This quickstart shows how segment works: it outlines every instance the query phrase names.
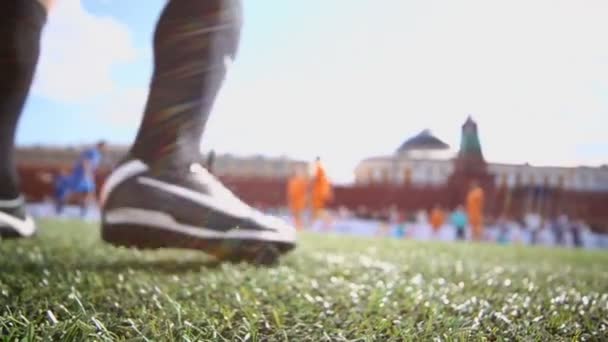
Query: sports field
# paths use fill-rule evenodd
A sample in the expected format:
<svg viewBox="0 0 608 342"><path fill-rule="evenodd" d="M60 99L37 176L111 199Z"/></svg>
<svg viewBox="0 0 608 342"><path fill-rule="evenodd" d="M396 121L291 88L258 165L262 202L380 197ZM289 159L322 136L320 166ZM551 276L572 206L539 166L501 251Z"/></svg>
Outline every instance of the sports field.
<svg viewBox="0 0 608 342"><path fill-rule="evenodd" d="M370 341L435 339L446 340L487 339L576 340L608 340L608 252L473 244L450 244L303 234L297 249L274 268L259 268L243 264L218 264L197 252L172 250L143 252L112 247L101 242L96 226L73 221L42 221L40 234L34 240L0 241L0 341L27 340L74 341L79 340L186 341L213 340Z"/></svg>

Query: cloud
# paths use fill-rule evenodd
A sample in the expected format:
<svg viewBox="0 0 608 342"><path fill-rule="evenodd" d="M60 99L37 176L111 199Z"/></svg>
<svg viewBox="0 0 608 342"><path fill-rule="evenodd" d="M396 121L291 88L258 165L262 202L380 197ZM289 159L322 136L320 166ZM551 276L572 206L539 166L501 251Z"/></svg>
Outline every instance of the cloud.
<svg viewBox="0 0 608 342"><path fill-rule="evenodd" d="M137 57L137 52L134 46L130 32L127 26L112 18L94 15L84 9L80 0L58 0L50 13L47 25L44 32L42 42L42 51L33 90L33 94L52 100L69 104L79 104L99 98L116 90L117 85L112 78L112 68L122 63L127 63L135 61Z"/></svg>

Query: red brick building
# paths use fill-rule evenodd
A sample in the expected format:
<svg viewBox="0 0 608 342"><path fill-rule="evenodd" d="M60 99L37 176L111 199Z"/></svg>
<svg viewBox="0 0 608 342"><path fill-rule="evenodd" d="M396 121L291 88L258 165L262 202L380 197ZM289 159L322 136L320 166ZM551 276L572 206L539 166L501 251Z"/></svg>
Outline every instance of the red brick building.
<svg viewBox="0 0 608 342"><path fill-rule="evenodd" d="M535 208L547 216L563 212L585 219L595 231L608 232L608 191L589 191L565 188L561 186L549 186L541 187L518 183L510 185L503 181L496 181L497 177L489 172L477 137L475 124L474 136L468 135L469 142L461 144L460 152L453 160L451 172L443 183L428 183L418 184L408 181L396 182L358 182L354 184L335 187L334 207L343 206L353 210L364 208L368 212L381 213L393 205L406 212L430 208L438 203L450 209L463 202L469 183L473 180L480 182L486 193L486 215L492 217L507 214L517 218L530 208ZM219 166L215 172L224 183L249 204L264 207L284 207L286 202L285 191L287 178L294 168L306 168L307 162L289 160L285 158L265 158L260 156L244 158L233 156L218 156L214 165ZM22 184L26 197L31 201L39 201L51 194L52 186L43 176L63 168L69 168L81 150L73 148L48 148L35 147L18 149L17 156ZM98 174L98 184L102 183L113 165L123 156L126 150L119 147L111 147ZM469 121L463 127L463 138L472 125Z"/></svg>

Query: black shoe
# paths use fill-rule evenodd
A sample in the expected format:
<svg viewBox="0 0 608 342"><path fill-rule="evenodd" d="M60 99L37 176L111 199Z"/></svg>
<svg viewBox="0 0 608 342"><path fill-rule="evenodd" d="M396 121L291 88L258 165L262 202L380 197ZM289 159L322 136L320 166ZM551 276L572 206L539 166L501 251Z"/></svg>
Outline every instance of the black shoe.
<svg viewBox="0 0 608 342"><path fill-rule="evenodd" d="M151 172L149 166L138 160L129 160L116 168L106 181L101 193L102 211L102 239L116 245L140 248L184 248L202 250L223 260L244 261L266 264L275 262L279 255L295 248L296 230L281 219L266 215L250 207L239 199L200 164L194 163L182 170L158 174Z"/></svg>
<svg viewBox="0 0 608 342"><path fill-rule="evenodd" d="M25 209L25 202L22 196L15 199L0 199L0 237L5 239L10 238L30 237L36 233L36 226L32 218L27 213Z"/></svg>

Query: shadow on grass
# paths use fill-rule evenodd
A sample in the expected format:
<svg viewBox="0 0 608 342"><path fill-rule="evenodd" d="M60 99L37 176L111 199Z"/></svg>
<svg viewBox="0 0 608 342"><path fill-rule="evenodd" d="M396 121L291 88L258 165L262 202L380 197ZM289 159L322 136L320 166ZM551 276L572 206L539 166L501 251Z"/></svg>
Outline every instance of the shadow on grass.
<svg viewBox="0 0 608 342"><path fill-rule="evenodd" d="M156 272L166 274L180 274L205 270L216 269L223 263L216 260L194 260L180 261L173 259L147 260L137 259L126 259L106 261L87 261L65 262L59 259L55 259L43 264L33 262L13 263L2 267L2 272L17 273L42 274L45 270L51 273L70 273L78 270L82 272L102 272L123 273L129 271L135 271Z"/></svg>
<svg viewBox="0 0 608 342"><path fill-rule="evenodd" d="M194 260L180 261L173 259L147 260L135 259L130 260L119 260L108 262L82 263L74 266L78 269L97 272L104 272L108 271L117 272L121 272L130 270L137 271L144 271L168 273L170 274L177 273L181 273L196 272L205 269L216 269L223 263L219 261L211 259L207 260Z"/></svg>

